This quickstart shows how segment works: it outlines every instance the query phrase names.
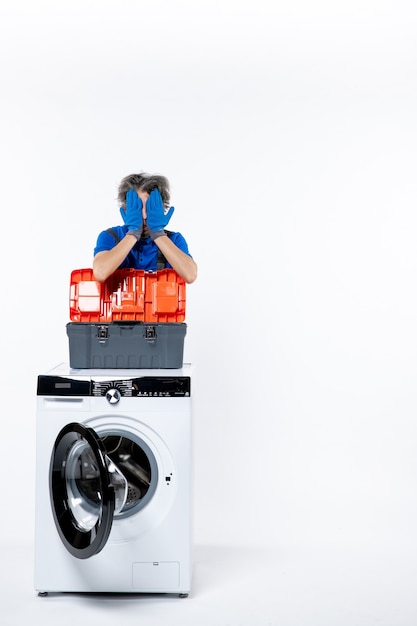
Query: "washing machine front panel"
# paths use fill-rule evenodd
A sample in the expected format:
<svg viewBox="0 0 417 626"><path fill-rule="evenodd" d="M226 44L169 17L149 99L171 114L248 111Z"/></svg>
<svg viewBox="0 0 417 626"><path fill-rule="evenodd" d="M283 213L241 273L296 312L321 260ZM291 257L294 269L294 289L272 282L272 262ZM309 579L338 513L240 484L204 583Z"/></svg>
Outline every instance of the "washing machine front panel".
<svg viewBox="0 0 417 626"><path fill-rule="evenodd" d="M144 377L141 372L66 372L39 377L37 408L36 518L35 533L35 589L50 591L189 592L191 576L191 510L190 493L191 471L191 414L190 371L174 373L161 371L154 377L150 371ZM72 502L69 508L77 529L91 534L90 544L97 543L82 555L68 549L57 528L50 489L53 452L60 432L70 428L69 424L78 424L99 441L101 469L97 469L93 449L83 437L74 437L68 447L70 453L64 464L67 472L65 487ZM91 482L79 480L78 468L84 462L92 469ZM119 496L110 497L118 484L111 475L120 471L126 483L119 485ZM96 526L99 520L106 531L98 540ZM136 464L135 471L126 479L128 462ZM87 505L79 506L78 497L85 494ZM103 510L98 506L101 496L108 506ZM143 489L140 494L133 494L134 489ZM101 489L94 490L97 480ZM123 471L123 459L127 460Z"/></svg>

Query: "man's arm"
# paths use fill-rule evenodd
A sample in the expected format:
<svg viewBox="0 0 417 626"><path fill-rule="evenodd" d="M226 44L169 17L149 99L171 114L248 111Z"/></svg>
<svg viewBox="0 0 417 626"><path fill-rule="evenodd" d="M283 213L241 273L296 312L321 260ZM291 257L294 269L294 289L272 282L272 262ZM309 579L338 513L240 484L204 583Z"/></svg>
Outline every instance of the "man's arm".
<svg viewBox="0 0 417 626"><path fill-rule="evenodd" d="M112 273L118 269L133 247L137 242L136 237L127 233L124 238L112 249L98 252L94 258L93 265L94 276L97 281L102 282L106 280ZM196 280L197 276L197 265L193 259L174 244L168 236L164 235L156 238L155 243L159 248L166 259L175 271L183 278L186 283L190 284Z"/></svg>
<svg viewBox="0 0 417 626"><path fill-rule="evenodd" d="M193 259L174 244L167 235L163 235L156 238L154 242L158 247L166 259L175 271L183 278L186 283L191 284L197 279L197 265Z"/></svg>
<svg viewBox="0 0 417 626"><path fill-rule="evenodd" d="M103 282L114 272L115 272L127 256L133 247L137 243L137 239L134 235L126 234L125 236L116 246L109 250L98 252L94 258L93 265L93 270L96 281Z"/></svg>

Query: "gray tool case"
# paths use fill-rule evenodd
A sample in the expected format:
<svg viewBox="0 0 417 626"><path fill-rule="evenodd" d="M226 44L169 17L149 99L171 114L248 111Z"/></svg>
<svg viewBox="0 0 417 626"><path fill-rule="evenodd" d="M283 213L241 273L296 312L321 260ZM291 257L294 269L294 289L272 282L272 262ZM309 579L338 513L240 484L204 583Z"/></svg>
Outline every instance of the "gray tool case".
<svg viewBox="0 0 417 626"><path fill-rule="evenodd" d="M129 321L103 323L79 322L71 322L66 325L67 334L69 339L69 361L70 367L75 369L94 368L100 369L127 368L153 369L162 368L177 369L183 366L184 341L187 327L186 323L153 323Z"/></svg>

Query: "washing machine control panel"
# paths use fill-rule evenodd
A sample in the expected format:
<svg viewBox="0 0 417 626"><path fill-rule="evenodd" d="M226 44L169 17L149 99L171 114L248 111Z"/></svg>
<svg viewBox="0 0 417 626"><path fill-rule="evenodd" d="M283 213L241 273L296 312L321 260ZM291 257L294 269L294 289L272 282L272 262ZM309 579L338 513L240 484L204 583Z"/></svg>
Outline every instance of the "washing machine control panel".
<svg viewBox="0 0 417 626"><path fill-rule="evenodd" d="M105 396L110 403L115 403L122 397L186 397L190 396L190 377L164 377L148 377L144 376L122 380L108 381L92 381L92 396Z"/></svg>
<svg viewBox="0 0 417 626"><path fill-rule="evenodd" d="M191 379L187 376L148 376L109 380L82 380L69 377L42 375L38 377L38 386L37 395L72 396L84 396L105 397L112 404L117 403L121 397L189 397L191 393Z"/></svg>

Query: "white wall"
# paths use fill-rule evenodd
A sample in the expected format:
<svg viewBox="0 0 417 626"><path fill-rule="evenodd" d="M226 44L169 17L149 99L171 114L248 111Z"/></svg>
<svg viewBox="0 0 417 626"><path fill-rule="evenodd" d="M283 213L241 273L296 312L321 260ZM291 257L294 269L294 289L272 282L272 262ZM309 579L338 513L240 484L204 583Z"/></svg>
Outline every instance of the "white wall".
<svg viewBox="0 0 417 626"><path fill-rule="evenodd" d="M195 535L197 543L274 543L282 546L312 543L393 545L415 541L417 448L416 144L416 57L413 3L399 0L334 2L280 1L105 0L97 1L9 0L0 8L0 163L3 216L1 256L3 298L1 308L2 451L0 457L3 491L0 539L32 542L36 375L67 359L68 277L73 268L90 267L97 232L120 221L115 191L122 176L140 170L162 172L171 180L175 213L169 227L182 231L199 266L199 280L188 288L185 358L195 364Z"/></svg>

